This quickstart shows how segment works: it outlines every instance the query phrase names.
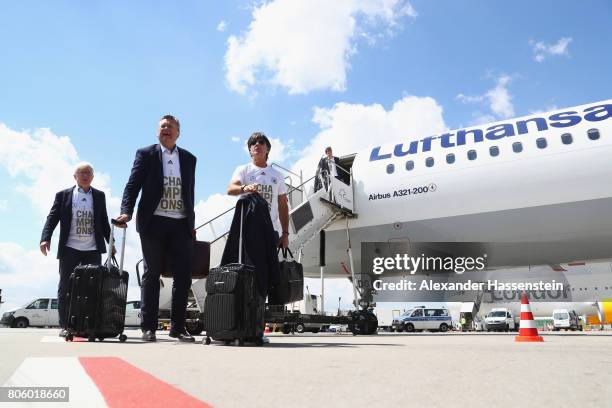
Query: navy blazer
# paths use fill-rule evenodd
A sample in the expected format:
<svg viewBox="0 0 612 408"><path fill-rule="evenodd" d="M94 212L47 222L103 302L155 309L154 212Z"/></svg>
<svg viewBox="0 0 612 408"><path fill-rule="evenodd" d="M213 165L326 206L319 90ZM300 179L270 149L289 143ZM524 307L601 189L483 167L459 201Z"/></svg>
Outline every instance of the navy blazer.
<svg viewBox="0 0 612 408"><path fill-rule="evenodd" d="M40 242L46 241L50 242L54 230L59 222L60 224L60 234L57 255L58 259L63 257L65 250L67 241L69 237L72 219L72 205L74 186L56 193L55 199L53 205L47 218L41 236ZM91 187L93 199L94 227L94 233L97 249L101 253L105 253L106 249L105 238L108 243L110 235L110 226L107 213L105 198L105 194L101 191Z"/></svg>
<svg viewBox="0 0 612 408"><path fill-rule="evenodd" d="M316 191L322 188L321 174L324 172L328 175L330 171L328 163L327 156L323 156L320 160L318 164L317 175L318 176L315 180L315 191ZM341 169L336 169L337 174L336 178L348 184L349 184L350 176L344 170L340 165L339 157L332 156L336 167L341 167Z"/></svg>
<svg viewBox="0 0 612 408"><path fill-rule="evenodd" d="M162 152L159 143L137 150L130 176L124 190L121 206L121 214L132 216L138 194L142 191L136 215L136 229L140 233L146 230L163 195L163 173ZM181 174L182 190L182 197L189 228L189 234L194 228L195 221L194 206L194 193L196 157L187 150L178 147Z"/></svg>

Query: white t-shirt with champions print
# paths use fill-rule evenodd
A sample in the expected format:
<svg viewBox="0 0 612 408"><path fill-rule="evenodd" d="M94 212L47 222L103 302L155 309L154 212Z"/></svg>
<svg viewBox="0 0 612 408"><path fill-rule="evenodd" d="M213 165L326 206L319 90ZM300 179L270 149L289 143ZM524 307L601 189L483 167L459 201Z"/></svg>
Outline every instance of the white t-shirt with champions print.
<svg viewBox="0 0 612 408"><path fill-rule="evenodd" d="M267 201L270 211L271 219L275 230L280 235L282 231L280 227L278 207L278 196L287 193L283 175L277 170L269 166L262 168L257 166L252 163L240 166L233 172L232 180L237 180L243 185L257 184L257 189L260 195Z"/></svg>

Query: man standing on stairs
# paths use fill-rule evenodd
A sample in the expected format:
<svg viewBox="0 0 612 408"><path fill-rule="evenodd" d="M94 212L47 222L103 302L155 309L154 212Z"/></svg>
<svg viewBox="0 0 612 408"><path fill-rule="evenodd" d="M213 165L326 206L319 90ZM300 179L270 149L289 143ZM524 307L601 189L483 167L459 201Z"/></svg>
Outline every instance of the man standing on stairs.
<svg viewBox="0 0 612 408"><path fill-rule="evenodd" d="M283 175L277 170L267 164L269 153L271 149L271 143L264 133L254 132L246 142L251 158L251 162L238 167L234 172L227 191L227 195L239 195L252 192L260 194L267 202L270 210L271 219L276 233L279 237L279 247L287 248L289 241L289 214L286 188Z"/></svg>
<svg viewBox="0 0 612 408"><path fill-rule="evenodd" d="M329 178L333 177L342 181L346 184L349 184L348 174L347 171L340 166L339 158L333 155L332 147L328 146L325 150L325 156L320 159L317 169L317 176L315 180L315 191L317 191L323 187L328 188Z"/></svg>

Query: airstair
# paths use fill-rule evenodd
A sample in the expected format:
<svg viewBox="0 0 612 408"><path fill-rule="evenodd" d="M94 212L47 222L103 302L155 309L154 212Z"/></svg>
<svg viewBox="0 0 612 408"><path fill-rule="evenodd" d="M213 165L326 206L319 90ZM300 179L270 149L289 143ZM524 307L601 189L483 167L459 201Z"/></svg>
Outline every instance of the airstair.
<svg viewBox="0 0 612 408"><path fill-rule="evenodd" d="M294 254L300 254L303 248L322 231L338 219L355 217L352 182L352 173L337 166L339 170L347 172L349 184L337 178L324 174L318 174L304 181L301 175L296 174L276 164L271 165L286 175L285 180L289 206L290 224L289 247ZM220 264L223 251L229 232L228 227L233 215L234 205L216 216L197 227L198 231L206 231L210 237L211 251L210 266L216 266ZM314 181L318 176L322 181L322 187L315 192L313 188ZM218 225L223 225L224 229L220 235L217 231ZM295 183L296 177L299 182Z"/></svg>

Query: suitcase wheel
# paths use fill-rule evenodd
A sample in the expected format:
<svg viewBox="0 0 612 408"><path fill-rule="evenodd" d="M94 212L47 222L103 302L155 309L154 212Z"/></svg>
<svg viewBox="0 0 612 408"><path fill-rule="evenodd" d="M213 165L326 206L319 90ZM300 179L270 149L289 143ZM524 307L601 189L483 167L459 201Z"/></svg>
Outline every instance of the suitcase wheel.
<svg viewBox="0 0 612 408"><path fill-rule="evenodd" d="M203 341L204 344L209 345L211 344L211 341L210 336L209 338L208 336L204 338Z"/></svg>
<svg viewBox="0 0 612 408"><path fill-rule="evenodd" d="M98 337L98 339L100 342L104 341L104 337Z"/></svg>
<svg viewBox="0 0 612 408"><path fill-rule="evenodd" d="M124 342L127 340L127 336L125 334L121 334L119 337L119 341L123 343Z"/></svg>

